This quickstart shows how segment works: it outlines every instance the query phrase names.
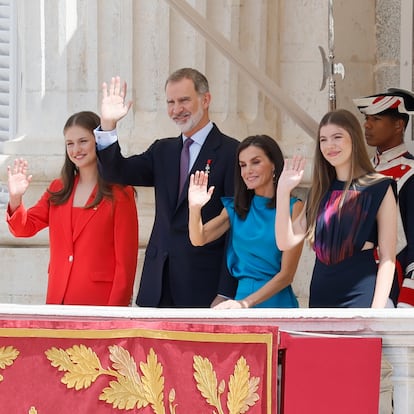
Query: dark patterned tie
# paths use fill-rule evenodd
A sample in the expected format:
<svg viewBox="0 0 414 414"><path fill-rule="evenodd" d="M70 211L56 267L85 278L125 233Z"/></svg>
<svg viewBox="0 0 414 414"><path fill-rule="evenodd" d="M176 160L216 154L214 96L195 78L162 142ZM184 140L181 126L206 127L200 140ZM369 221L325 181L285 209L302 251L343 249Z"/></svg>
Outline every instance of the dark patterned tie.
<svg viewBox="0 0 414 414"><path fill-rule="evenodd" d="M180 165L180 181L179 194L181 194L183 188L187 178L189 170L189 149L190 145L194 142L191 138L186 138L183 144L183 147L181 152Z"/></svg>

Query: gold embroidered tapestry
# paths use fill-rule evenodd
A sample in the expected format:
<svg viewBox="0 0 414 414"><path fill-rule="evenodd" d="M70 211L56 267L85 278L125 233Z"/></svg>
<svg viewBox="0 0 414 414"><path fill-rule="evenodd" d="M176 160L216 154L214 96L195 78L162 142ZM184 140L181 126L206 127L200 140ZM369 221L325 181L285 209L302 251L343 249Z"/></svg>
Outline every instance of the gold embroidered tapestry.
<svg viewBox="0 0 414 414"><path fill-rule="evenodd" d="M0 320L0 401L1 413L14 414L94 414L117 413L170 414L272 414L277 412L277 384L278 328L273 326L248 326L139 321L86 321L57 319L53 320Z"/></svg>

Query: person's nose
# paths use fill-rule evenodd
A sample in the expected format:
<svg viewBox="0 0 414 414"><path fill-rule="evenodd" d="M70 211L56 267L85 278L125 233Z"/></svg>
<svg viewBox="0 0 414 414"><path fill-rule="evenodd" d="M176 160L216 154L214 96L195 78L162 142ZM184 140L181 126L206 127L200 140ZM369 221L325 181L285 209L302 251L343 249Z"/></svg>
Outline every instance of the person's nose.
<svg viewBox="0 0 414 414"><path fill-rule="evenodd" d="M248 174L252 174L254 170L254 168L253 164L249 164L248 166L247 164L247 172Z"/></svg>
<svg viewBox="0 0 414 414"><path fill-rule="evenodd" d="M335 147L336 146L336 142L335 139L329 138L328 138L326 143L328 148L330 149Z"/></svg>
<svg viewBox="0 0 414 414"><path fill-rule="evenodd" d="M183 107L181 103L178 102L174 104L172 108L172 113L173 115L177 115L181 113L183 111Z"/></svg>
<svg viewBox="0 0 414 414"><path fill-rule="evenodd" d="M366 119L363 124L363 127L366 129L370 129L372 128L372 124L370 123L368 119Z"/></svg>

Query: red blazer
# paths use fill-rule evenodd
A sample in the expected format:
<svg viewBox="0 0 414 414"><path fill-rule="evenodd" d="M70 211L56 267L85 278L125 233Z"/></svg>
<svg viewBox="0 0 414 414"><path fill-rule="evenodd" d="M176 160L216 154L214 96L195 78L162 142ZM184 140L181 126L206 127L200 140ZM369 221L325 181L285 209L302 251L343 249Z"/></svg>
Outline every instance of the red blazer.
<svg viewBox="0 0 414 414"><path fill-rule="evenodd" d="M11 216L7 211L7 220L11 233L17 237L31 237L44 228L49 227L50 254L48 287L46 303L52 304L129 306L131 300L136 270L138 250L138 220L133 188L113 186L114 201L104 198L97 207L89 209L79 209L76 215L72 217L74 191L67 203L57 206L49 202L50 194L46 191L37 203L27 211L22 204ZM63 187L60 180L54 180L48 189L56 191ZM93 199L95 192L92 193L89 202Z"/></svg>

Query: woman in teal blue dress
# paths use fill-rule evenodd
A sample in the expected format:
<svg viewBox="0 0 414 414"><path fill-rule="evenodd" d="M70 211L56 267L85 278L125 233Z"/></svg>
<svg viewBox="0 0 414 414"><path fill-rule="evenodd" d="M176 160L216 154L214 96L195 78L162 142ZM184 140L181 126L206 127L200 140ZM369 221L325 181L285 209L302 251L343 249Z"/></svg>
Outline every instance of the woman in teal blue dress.
<svg viewBox="0 0 414 414"><path fill-rule="evenodd" d="M299 307L291 285L302 250L302 244L282 253L277 247L273 229L275 221L276 190L279 177L283 169L284 161L282 153L276 141L266 135L249 136L240 143L237 152L238 163L235 168L235 196L222 198L224 207L220 215L203 224L201 209L210 199L215 187L208 188L208 171L198 171L190 177L189 198L189 231L192 245L201 246L214 241L228 231L227 264L229 271L239 282L235 298L225 300L214 307L222 309L260 307L288 308ZM292 196L290 204L290 210L293 218L298 216L303 206L302 202Z"/></svg>

